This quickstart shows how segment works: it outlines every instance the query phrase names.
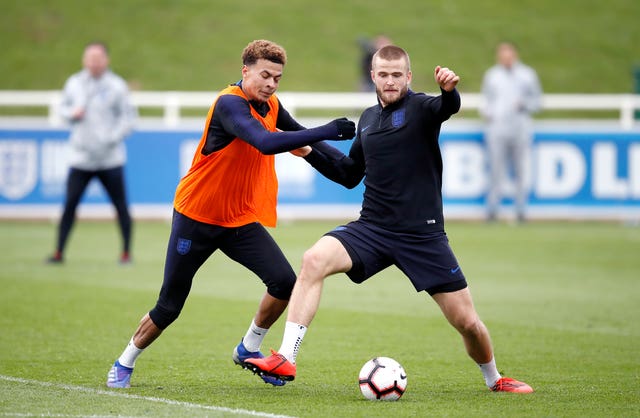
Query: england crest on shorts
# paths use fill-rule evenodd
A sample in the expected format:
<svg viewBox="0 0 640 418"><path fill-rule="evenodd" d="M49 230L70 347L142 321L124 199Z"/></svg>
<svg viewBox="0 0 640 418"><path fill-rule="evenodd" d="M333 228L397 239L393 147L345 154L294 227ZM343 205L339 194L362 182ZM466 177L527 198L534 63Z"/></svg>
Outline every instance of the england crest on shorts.
<svg viewBox="0 0 640 418"><path fill-rule="evenodd" d="M181 238L179 238L177 244L176 248L177 252L181 255L186 255L190 250L192 241L187 239Z"/></svg>

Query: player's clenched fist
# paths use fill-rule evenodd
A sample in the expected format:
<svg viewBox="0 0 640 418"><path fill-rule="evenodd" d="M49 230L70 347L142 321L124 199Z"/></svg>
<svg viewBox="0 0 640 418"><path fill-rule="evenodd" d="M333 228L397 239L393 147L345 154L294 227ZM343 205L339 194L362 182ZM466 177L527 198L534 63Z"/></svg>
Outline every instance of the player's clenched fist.
<svg viewBox="0 0 640 418"><path fill-rule="evenodd" d="M459 82L460 77L447 67L443 67L437 66L434 72L434 76L435 80L442 89L448 92L453 90Z"/></svg>

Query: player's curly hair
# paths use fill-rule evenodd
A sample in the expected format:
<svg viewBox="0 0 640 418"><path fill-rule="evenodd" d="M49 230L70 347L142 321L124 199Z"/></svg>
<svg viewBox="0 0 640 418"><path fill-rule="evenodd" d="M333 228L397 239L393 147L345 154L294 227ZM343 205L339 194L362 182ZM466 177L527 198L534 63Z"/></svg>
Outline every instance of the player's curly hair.
<svg viewBox="0 0 640 418"><path fill-rule="evenodd" d="M381 48L376 52L372 58L372 68L376 58L378 57L385 60L396 60L404 58L407 64L407 69L410 69L410 59L408 53L403 49L397 46L393 45L388 45Z"/></svg>
<svg viewBox="0 0 640 418"><path fill-rule="evenodd" d="M275 63L285 65L287 58L285 49L281 46L271 41L265 40L254 40L246 46L242 53L242 61L244 65L250 65L255 64L258 59L265 59Z"/></svg>

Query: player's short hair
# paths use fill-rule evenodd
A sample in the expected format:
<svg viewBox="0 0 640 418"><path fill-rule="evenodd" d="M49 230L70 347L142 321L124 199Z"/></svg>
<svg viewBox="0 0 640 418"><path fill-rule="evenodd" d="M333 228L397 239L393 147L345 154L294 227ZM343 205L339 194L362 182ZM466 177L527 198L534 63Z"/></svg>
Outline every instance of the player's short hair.
<svg viewBox="0 0 640 418"><path fill-rule="evenodd" d="M371 66L373 69L373 64L377 58L391 61L392 60L396 60L404 58L407 64L407 69L410 70L410 59L408 53L403 49L397 46L393 45L388 45L381 48L374 54L372 58Z"/></svg>
<svg viewBox="0 0 640 418"><path fill-rule="evenodd" d="M502 46L507 46L516 51L518 50L518 47L514 41L505 39L505 40L500 41L497 46L497 48L504 47Z"/></svg>
<svg viewBox="0 0 640 418"><path fill-rule="evenodd" d="M279 64L285 65L287 58L285 49L281 46L271 41L265 40L254 40L246 46L242 53L242 59L243 65L251 65L256 63L260 59L264 59Z"/></svg>
<svg viewBox="0 0 640 418"><path fill-rule="evenodd" d="M84 50L87 50L88 48L96 46L102 48L105 54L109 55L109 50L108 46L105 42L97 40L93 40L95 41L91 41L86 44Z"/></svg>

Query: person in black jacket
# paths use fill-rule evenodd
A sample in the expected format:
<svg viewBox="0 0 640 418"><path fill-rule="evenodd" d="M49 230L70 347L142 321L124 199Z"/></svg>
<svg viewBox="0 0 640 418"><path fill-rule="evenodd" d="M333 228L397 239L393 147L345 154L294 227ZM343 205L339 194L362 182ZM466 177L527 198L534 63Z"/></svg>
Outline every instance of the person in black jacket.
<svg viewBox="0 0 640 418"><path fill-rule="evenodd" d="M460 77L451 70L437 65L434 76L441 90L440 97L411 92L409 85L412 77L409 56L402 48L391 45L380 49L373 57L371 77L376 86L378 104L364 111L359 121L356 138L347 157L324 142L307 147L306 160L327 177L349 188L355 187L364 177L365 193L359 219L330 231L304 254L302 266L292 294L281 349L269 357L247 360L248 368L259 374L273 376L285 380L294 380L296 373L296 357L305 333L317 311L325 277L344 271L354 283L361 283L391 265L395 265L406 274L417 291L426 291L437 303L447 319L461 335L469 356L479 365L487 386L494 391L529 393L534 391L528 384L500 375L496 367L489 332L475 311L464 274L450 247L444 227L442 200L442 160L438 141L441 124L460 109L460 97L456 89Z"/></svg>

